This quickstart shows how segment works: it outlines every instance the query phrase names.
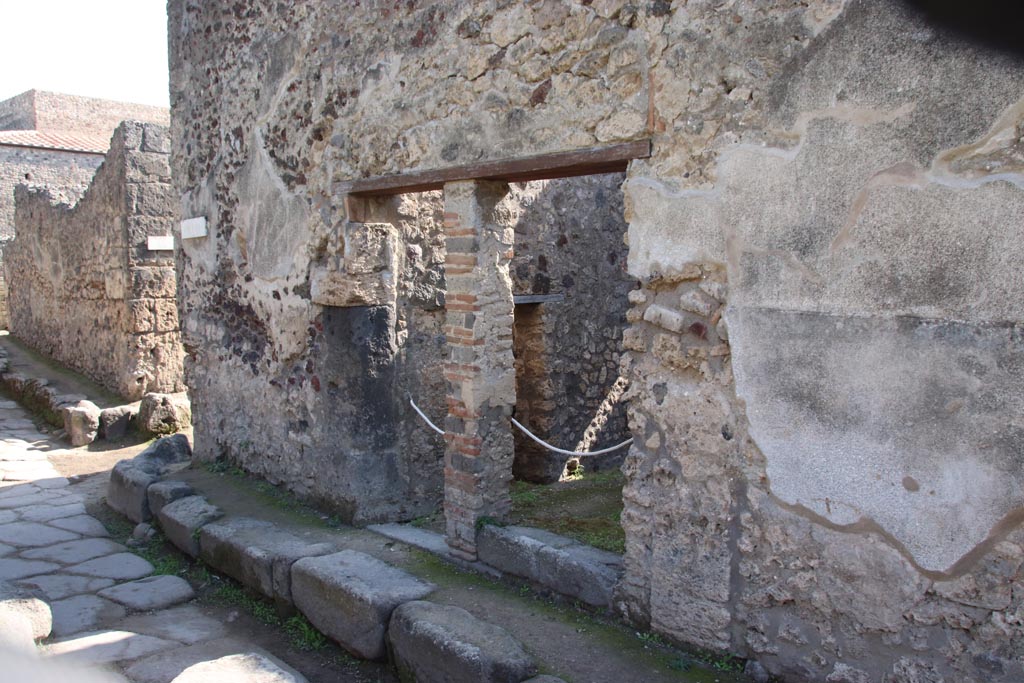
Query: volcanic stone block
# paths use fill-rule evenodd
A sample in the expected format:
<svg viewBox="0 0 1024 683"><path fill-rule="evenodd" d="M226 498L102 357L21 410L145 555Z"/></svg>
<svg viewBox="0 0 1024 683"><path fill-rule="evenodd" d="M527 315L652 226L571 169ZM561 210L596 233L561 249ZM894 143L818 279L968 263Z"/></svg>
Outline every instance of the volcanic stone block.
<svg viewBox="0 0 1024 683"><path fill-rule="evenodd" d="M298 560L292 567L292 594L297 608L319 629L356 656L367 659L381 659L385 653L385 632L393 610L405 602L422 599L434 591L434 586L366 554L349 549L335 554Z"/></svg>
<svg viewBox="0 0 1024 683"><path fill-rule="evenodd" d="M268 522L246 518L237 518L208 525L200 531L200 557L207 563L266 596L286 605L292 605L291 576L293 564L301 558L328 554L338 549L332 544L311 542L303 539Z"/></svg>
<svg viewBox="0 0 1024 683"><path fill-rule="evenodd" d="M188 462L191 457L191 448L186 438L182 435L174 435L157 441L133 459L120 461L112 470L106 499L109 506L137 523L150 520L152 514L148 502L148 488L176 464Z"/></svg>
<svg viewBox="0 0 1024 683"><path fill-rule="evenodd" d="M108 440L120 439L125 436L138 414L140 403L135 403L103 409L100 413L99 422L99 432L102 437Z"/></svg>
<svg viewBox="0 0 1024 683"><path fill-rule="evenodd" d="M487 525L478 531L477 543L480 560L504 572L534 581L555 591L598 607L610 607L613 591L621 572L621 556L578 543L571 539L541 530L524 527L502 527Z"/></svg>
<svg viewBox="0 0 1024 683"><path fill-rule="evenodd" d="M99 430L101 409L89 400L81 400L74 404L68 405L61 408L65 431L73 446L82 446L91 443L96 439Z"/></svg>
<svg viewBox="0 0 1024 683"><path fill-rule="evenodd" d="M121 460L112 469L106 497L107 505L137 523L149 520L151 516L147 496L147 490L152 483L157 482L162 473L160 468L141 463L137 463L133 460Z"/></svg>
<svg viewBox="0 0 1024 683"><path fill-rule="evenodd" d="M141 402L137 421L140 431L151 434L171 434L191 425L191 412L189 399L185 393L170 394L150 393L144 396Z"/></svg>
<svg viewBox="0 0 1024 683"><path fill-rule="evenodd" d="M502 628L478 619L462 608L421 601L404 603L393 612L388 633L388 643L400 675L406 675L417 681L444 681L448 683L519 683L537 673L537 667L518 641Z"/></svg>
<svg viewBox="0 0 1024 683"><path fill-rule="evenodd" d="M158 518L161 527L165 535L173 544L184 552L194 557L199 557L200 547L197 532L206 525L220 518L224 514L220 509L212 505L202 496L188 496L169 503L161 508Z"/></svg>
<svg viewBox="0 0 1024 683"><path fill-rule="evenodd" d="M191 486L185 482L172 480L170 481L162 481L154 483L148 488L147 494L148 504L152 515L158 516L161 509L166 505L179 499L193 495L194 492Z"/></svg>

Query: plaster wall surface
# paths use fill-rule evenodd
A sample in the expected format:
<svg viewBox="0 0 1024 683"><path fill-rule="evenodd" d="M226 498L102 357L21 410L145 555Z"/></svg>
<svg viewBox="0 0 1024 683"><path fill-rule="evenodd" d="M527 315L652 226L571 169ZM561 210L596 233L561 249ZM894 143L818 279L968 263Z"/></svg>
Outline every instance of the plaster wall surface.
<svg viewBox="0 0 1024 683"><path fill-rule="evenodd" d="M170 235L177 209L171 199L168 129L156 125L125 121L115 132L109 153L84 194L64 193L52 188L21 185L16 189L15 238L5 247L4 270L10 293L10 331L36 349L80 371L128 399L136 400L148 391L173 392L183 390L173 252L148 250L148 236Z"/></svg>
<svg viewBox="0 0 1024 683"><path fill-rule="evenodd" d="M1024 618L1020 403L1020 233L1024 199L1020 150L1024 69L1018 58L960 39L891 1L686 3L460 2L407 6L359 5L341 17L328 3L234 5L173 0L170 9L173 163L183 214L207 216L211 235L183 248L179 265L195 396L197 450L209 457L225 452L253 469L313 495L323 466L367 518L406 514L373 487L354 487L373 468L397 463L389 449L333 448L326 416L361 405L355 395L334 405L317 397L315 357L327 301L357 303L347 315L375 319L384 358L404 354L400 284L409 260L431 265L411 278L410 292L423 293L421 322L443 317L440 229L390 234L373 213L335 193L337 181L651 137L654 155L631 163L624 186L630 275L643 283L629 298L622 370L629 379L629 426L636 440L624 465L625 574L615 604L624 617L675 640L739 654L792 681L1019 681ZM415 419L395 398L373 423L393 444ZM427 361L397 385L432 397ZM245 431L254 434L251 452L231 445ZM442 338L427 324L423 349ZM358 253L372 254L372 267L358 267ZM230 400L246 395L244 412Z"/></svg>

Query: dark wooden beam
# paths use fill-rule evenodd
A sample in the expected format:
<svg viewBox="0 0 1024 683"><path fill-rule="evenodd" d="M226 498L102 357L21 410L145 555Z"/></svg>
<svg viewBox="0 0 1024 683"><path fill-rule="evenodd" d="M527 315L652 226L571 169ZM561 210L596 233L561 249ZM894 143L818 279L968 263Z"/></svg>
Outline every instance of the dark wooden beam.
<svg viewBox="0 0 1024 683"><path fill-rule="evenodd" d="M564 293L542 295L538 294L514 295L513 300L515 305L526 304L553 303L562 302L566 299Z"/></svg>
<svg viewBox="0 0 1024 683"><path fill-rule="evenodd" d="M481 162L445 168L343 181L333 184L334 193L361 196L381 196L443 189L444 183L463 180L481 180L517 182L618 172L624 172L630 160L651 157L651 140L641 140L607 146L517 158Z"/></svg>

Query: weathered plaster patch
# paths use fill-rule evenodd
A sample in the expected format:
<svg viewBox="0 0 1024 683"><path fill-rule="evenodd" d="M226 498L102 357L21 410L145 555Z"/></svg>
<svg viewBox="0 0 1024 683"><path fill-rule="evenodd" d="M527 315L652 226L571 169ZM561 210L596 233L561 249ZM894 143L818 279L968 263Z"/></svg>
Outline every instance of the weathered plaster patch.
<svg viewBox="0 0 1024 683"><path fill-rule="evenodd" d="M766 457L771 492L789 504L799 504L840 526L872 519L901 543L922 568L945 572L985 539L1005 516L1024 504L1021 452L1024 448L1024 407L1014 378L1024 371L1024 344L1013 328L871 317L862 318L732 307L728 312L738 397L746 403L751 436ZM908 476L918 483L917 491L903 485Z"/></svg>

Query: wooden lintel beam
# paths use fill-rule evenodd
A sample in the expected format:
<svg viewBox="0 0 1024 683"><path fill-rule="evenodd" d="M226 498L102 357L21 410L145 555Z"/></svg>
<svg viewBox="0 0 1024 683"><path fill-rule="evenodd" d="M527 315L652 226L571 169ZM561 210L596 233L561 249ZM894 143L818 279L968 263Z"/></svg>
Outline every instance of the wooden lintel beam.
<svg viewBox="0 0 1024 683"><path fill-rule="evenodd" d="M545 295L535 294L513 295L513 302L515 305L526 304L554 303L562 302L566 299L564 293L558 293Z"/></svg>
<svg viewBox="0 0 1024 683"><path fill-rule="evenodd" d="M445 183L463 180L482 180L517 182L618 172L624 172L630 160L651 157L651 140L641 140L601 147L509 159L481 162L445 168L343 181L334 184L334 193L361 196L381 196L442 189Z"/></svg>

